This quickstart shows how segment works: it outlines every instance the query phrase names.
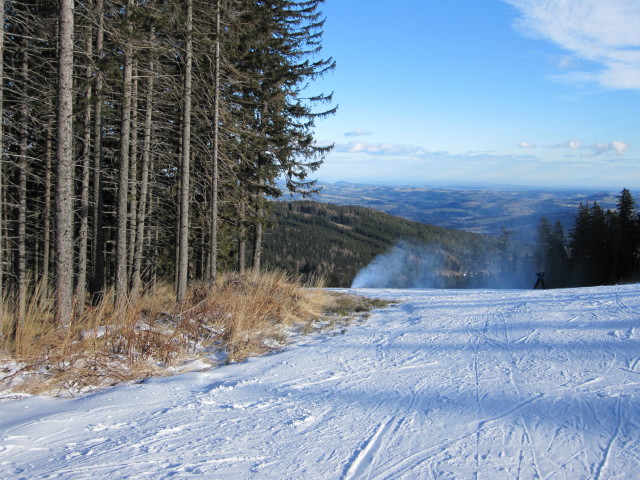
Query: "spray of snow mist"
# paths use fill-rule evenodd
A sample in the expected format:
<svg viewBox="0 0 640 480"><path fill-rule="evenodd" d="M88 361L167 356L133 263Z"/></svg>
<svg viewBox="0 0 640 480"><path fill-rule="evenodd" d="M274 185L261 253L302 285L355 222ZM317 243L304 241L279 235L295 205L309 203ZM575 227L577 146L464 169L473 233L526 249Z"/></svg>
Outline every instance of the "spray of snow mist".
<svg viewBox="0 0 640 480"><path fill-rule="evenodd" d="M378 256L366 267L357 274L352 283L352 288L440 288L440 275L443 270L444 264L443 252L434 247L413 244L402 240L385 253Z"/></svg>
<svg viewBox="0 0 640 480"><path fill-rule="evenodd" d="M535 277L534 271L530 265L518 265L512 258L514 252L502 251L477 252L473 250L466 253L458 252L454 254L438 244L423 245L401 240L388 251L380 255L358 273L352 283L352 288L474 288L509 289L532 288Z"/></svg>

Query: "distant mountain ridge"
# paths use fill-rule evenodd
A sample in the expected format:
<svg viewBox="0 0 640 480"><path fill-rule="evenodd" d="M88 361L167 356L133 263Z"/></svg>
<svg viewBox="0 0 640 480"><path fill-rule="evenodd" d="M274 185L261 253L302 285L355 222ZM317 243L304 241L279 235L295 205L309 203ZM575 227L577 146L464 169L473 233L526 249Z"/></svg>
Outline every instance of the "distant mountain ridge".
<svg viewBox="0 0 640 480"><path fill-rule="evenodd" d="M560 220L567 229L572 227L579 204L596 202L605 209L615 207L618 192L606 190L542 188L514 187L461 187L383 186L341 182L320 184L323 191L312 200L339 205L354 205L372 208L392 215L427 224L478 233L499 234L503 228L515 231L519 236L526 237L532 234L543 216L553 223Z"/></svg>

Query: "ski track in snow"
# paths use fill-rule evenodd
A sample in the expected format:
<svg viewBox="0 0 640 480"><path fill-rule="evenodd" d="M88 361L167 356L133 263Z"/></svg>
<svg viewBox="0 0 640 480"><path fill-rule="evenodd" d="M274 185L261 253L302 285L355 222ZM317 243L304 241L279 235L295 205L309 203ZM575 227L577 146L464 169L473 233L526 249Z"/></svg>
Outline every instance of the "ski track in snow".
<svg viewBox="0 0 640 480"><path fill-rule="evenodd" d="M0 401L0 479L178 479L201 478L240 479L594 479L637 478L640 467L640 285L624 286L542 291L436 290L349 290L356 293L400 302L374 312L366 324L351 326L345 334L308 337L278 353L221 368L115 387L101 392L65 400L38 397Z"/></svg>

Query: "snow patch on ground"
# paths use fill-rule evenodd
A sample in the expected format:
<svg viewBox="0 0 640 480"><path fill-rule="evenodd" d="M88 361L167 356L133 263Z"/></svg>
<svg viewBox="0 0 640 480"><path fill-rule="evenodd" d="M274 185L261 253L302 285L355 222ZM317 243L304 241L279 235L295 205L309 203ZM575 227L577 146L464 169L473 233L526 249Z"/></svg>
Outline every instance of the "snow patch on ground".
<svg viewBox="0 0 640 480"><path fill-rule="evenodd" d="M341 335L316 335L276 353L232 365L115 387L73 399L29 398L6 400L0 403L0 478L22 479L157 478L356 479L419 478L635 478L640 468L640 285L540 291L440 290L357 290L352 292L402 303L375 311L366 324L350 327Z"/></svg>

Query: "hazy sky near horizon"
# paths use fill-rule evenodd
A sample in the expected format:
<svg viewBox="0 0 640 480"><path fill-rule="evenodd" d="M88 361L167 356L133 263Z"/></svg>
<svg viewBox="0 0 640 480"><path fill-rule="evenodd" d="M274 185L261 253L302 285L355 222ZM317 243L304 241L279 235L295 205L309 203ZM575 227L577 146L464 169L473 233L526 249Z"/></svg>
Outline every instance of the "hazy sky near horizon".
<svg viewBox="0 0 640 480"><path fill-rule="evenodd" d="M338 114L317 122L316 135L320 142L335 142L335 148L314 176L321 181L341 181L389 183L418 183L443 182L453 184L472 182L547 186L640 187L640 0L400 0L393 2L378 0L326 0L323 9L326 19L323 54L336 59L338 68L313 86L312 91L334 92Z"/></svg>

